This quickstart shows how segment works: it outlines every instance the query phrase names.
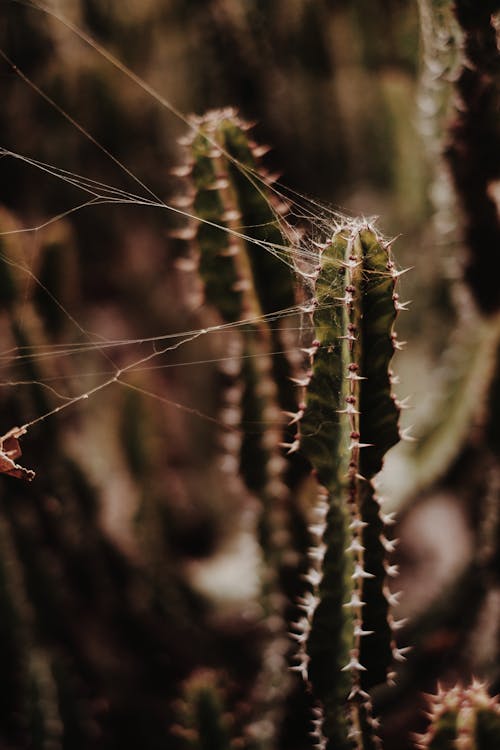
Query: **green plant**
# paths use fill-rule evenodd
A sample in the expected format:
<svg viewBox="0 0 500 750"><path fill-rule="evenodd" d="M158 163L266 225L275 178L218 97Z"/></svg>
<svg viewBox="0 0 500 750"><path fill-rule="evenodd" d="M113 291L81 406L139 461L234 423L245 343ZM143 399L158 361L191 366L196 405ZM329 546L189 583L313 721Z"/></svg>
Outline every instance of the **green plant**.
<svg viewBox="0 0 500 750"><path fill-rule="evenodd" d="M93 241L83 220L47 241L41 231L31 244L21 231L66 206L62 191L51 201L19 199L20 217L1 216L19 247L5 243L0 260L1 318L6 354L18 353L2 390L5 425L20 424L0 440L0 469L4 474L0 544L3 679L0 706L0 744L14 748L173 748L267 750L304 750L312 743L329 750L409 750L408 729L418 723L418 694L441 677L448 686L477 672L499 687L495 617L499 563L499 355L498 286L493 272L498 237L497 194L498 99L497 2L421 0L426 64L423 102L432 131L434 161L445 145L465 220L467 246L465 280L479 313L459 295L444 398L403 461L404 486L399 499L401 529L425 501L445 491L463 515L473 550L454 579L408 624L396 614L398 562L408 575L407 547L396 540L395 516L381 505L373 484L388 451L400 438L391 356L400 345L392 327L401 304L395 285L400 274L388 243L371 220L347 218L276 183L248 126L231 108L185 119L185 161L173 174L188 181L168 206L65 172L67 182L95 190L95 200L135 202L152 212L142 223L130 212L93 214L97 231ZM80 0L74 5L94 30L139 61L150 26L185 63L171 66L182 88L183 71L202 67L199 101L183 98L184 107L198 110L240 97L279 151L292 182L316 194L327 184L328 198L348 205L355 185L377 184L386 226L402 226L391 214L398 202L403 215L425 210L421 165L405 105L412 100L415 66L414 3L372 3L197 1L168 3L168 11L129 2L136 16L120 19L111 4ZM175 140L151 112L130 106L131 97L87 59L67 77L63 72L49 93L70 112L77 90L93 133L122 154L138 134L150 147L122 158L160 196L165 176L157 167L173 158ZM422 748L486 748L498 741L498 705L476 684L439 691ZM44 90L63 48L50 24L41 25L30 66L39 70ZM439 344L446 338L452 284L437 285L431 268L431 289L444 289L447 302L428 307ZM241 562L247 552L250 572L234 582L228 603L214 561L226 554L226 569ZM40 158L65 164L76 143L59 137L44 140ZM32 111L18 91L5 106L7 136L15 132L19 112ZM63 413L67 420L45 418L106 388L107 402ZM15 482L34 473L15 464L26 428L26 465L37 468L37 482ZM218 52L236 61L225 80L209 63ZM173 218L158 208L178 209L191 217L172 230ZM450 186L435 192L450 217ZM389 733L394 716L404 726L396 738ZM104 338L89 333L105 317ZM33 6L20 5L25 29ZM453 115L453 91L460 94L459 112ZM194 50L185 28L197 29ZM428 296L416 293L416 304L425 307ZM152 69L159 51L151 45Z"/></svg>

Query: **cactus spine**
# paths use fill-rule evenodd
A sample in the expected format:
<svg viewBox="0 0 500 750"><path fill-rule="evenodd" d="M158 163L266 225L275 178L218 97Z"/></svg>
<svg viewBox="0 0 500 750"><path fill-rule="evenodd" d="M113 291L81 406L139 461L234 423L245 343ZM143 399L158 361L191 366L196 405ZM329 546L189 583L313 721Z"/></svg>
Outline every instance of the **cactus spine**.
<svg viewBox="0 0 500 750"><path fill-rule="evenodd" d="M370 225L353 222L339 228L322 250L314 293L312 317L315 338L309 351L311 369L303 383L305 400L298 438L301 449L310 460L319 483L318 518L311 530L320 541L310 552L315 565L308 576L312 589L301 602L306 615L297 627L301 651L298 669L307 678L320 705L316 722L319 745L333 749L378 747L367 689L386 679L394 648L388 612L389 603L395 599L385 584L385 573L395 573L384 560L395 544L383 535L384 520L370 480L381 469L384 453L399 440L397 403L392 395L389 365L396 342L392 328L398 309L403 308L394 289L397 275L389 248Z"/></svg>

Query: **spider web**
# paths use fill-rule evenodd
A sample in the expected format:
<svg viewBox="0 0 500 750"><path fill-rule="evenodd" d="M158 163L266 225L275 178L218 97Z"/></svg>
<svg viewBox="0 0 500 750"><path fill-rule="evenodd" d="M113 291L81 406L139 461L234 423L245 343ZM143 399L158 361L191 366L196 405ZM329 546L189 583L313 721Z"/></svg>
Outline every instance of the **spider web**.
<svg viewBox="0 0 500 750"><path fill-rule="evenodd" d="M303 319L308 310L307 302L234 323L215 322L204 327L162 332L155 335L107 339L103 334L90 331L36 274L25 252L21 259L2 251L0 259L25 280L26 288L33 284L48 297L70 324L78 339L14 346L0 352L0 383L3 388L18 388L36 385L43 389L53 402L50 408L27 419L19 428L22 432L114 386L127 388L233 431L239 429L202 410L170 399L134 381L134 375L217 363L232 358L223 354L208 356L206 347L198 358L195 343L254 326L265 320L270 328L286 323L288 333L296 338L292 349L269 353L294 356L305 337ZM116 206L126 210L131 207L167 212L181 219L201 221L270 253L287 266L308 295L310 275L317 263L319 249L335 228L350 221L349 217L278 182L271 184L256 171L234 158L201 129L199 120L185 114L88 35L43 3L21 3L52 17L129 79L175 118L183 122L188 131L201 135L219 149L265 200L283 237L283 244L254 239L250 226L237 229L202 219L188 210L164 201L142 180L25 74L1 48L0 55L36 94L40 96L137 185L138 192L123 189L1 147L0 157L18 162L20 168L30 169L64 183L82 196L73 206L34 225L6 229L0 233L5 240L15 238L22 242L31 238L39 238L69 217L84 211L91 212L99 206ZM43 365L49 361L55 371L38 378L17 378L10 373L18 366ZM285 217L276 212L268 197L271 192L289 207ZM178 350L189 350L189 356L179 359ZM75 381L90 383L89 387L75 387ZM99 369L95 367L96 355L103 365ZM250 431L255 425L247 424L243 427ZM75 361L75 367L66 366L69 361Z"/></svg>

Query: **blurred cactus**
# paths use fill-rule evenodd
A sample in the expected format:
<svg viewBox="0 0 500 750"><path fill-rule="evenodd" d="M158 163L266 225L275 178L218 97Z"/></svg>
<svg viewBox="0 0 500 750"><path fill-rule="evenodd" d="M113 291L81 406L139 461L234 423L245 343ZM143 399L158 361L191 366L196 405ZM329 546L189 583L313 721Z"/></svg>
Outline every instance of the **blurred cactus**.
<svg viewBox="0 0 500 750"><path fill-rule="evenodd" d="M448 690L440 689L437 695L429 696L430 712L429 710L430 725L426 733L417 738L417 747L423 750L452 750L456 747L460 750L490 750L500 744L500 706L497 699L489 696L485 686L476 680L469 688L457 686Z"/></svg>
<svg viewBox="0 0 500 750"><path fill-rule="evenodd" d="M194 136L181 139L187 150L187 164L173 171L188 180L186 194L195 216L189 226L174 233L174 237L189 239L176 266L200 274L201 290L188 298L196 307L203 299L225 324L241 323L236 329L226 331L226 350L219 367L221 389L219 419L223 426L219 438L226 481L243 482L249 498L257 498L261 504L256 527L262 555L260 603L263 613L262 625L266 633L261 659L261 670L253 692L253 713L255 720L248 728L249 747L272 748L282 715L288 684L286 657L289 645L283 616L286 602L280 583L284 569L295 564L290 535L290 495L284 480L287 461L282 457L283 421L282 408L290 408L291 386L286 377L289 367L284 351L282 313L292 307L294 297L291 272L292 256L290 250L292 230L281 218L288 206L268 189L270 177L258 163L265 150L250 139L248 126L231 110L220 110L192 120Z"/></svg>
<svg viewBox="0 0 500 750"><path fill-rule="evenodd" d="M185 747L195 750L229 750L237 745L230 740L232 728L231 721L232 717L224 712L224 699L218 683L217 673L206 670L199 670L189 677L183 685L183 696L176 701L175 710L177 717L177 722L173 729L174 733L184 740Z"/></svg>

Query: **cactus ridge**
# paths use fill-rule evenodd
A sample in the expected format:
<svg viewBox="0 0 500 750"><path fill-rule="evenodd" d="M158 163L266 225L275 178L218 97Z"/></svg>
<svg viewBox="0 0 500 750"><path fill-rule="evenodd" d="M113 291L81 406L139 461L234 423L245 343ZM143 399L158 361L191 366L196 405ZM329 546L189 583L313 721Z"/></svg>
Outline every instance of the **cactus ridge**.
<svg viewBox="0 0 500 750"><path fill-rule="evenodd" d="M300 602L305 615L297 627L296 637L300 645L298 670L310 683L312 691L322 707L321 727L317 725L318 744L333 748L378 748L379 744L367 689L386 679L393 655L403 658L395 646L388 609L395 597L385 584L386 557L396 543L384 536L384 522L371 480L381 468L385 452L399 440L398 418L399 408L391 392L389 364L395 348L395 337L392 328L398 309L403 308L395 291L397 275L390 249L370 224L351 222L338 229L322 250L314 292L312 322L315 338L309 351L310 368L302 385L304 396L297 440L312 465L319 484L316 519L310 530L319 541L310 552L313 564L308 577L311 589Z"/></svg>

